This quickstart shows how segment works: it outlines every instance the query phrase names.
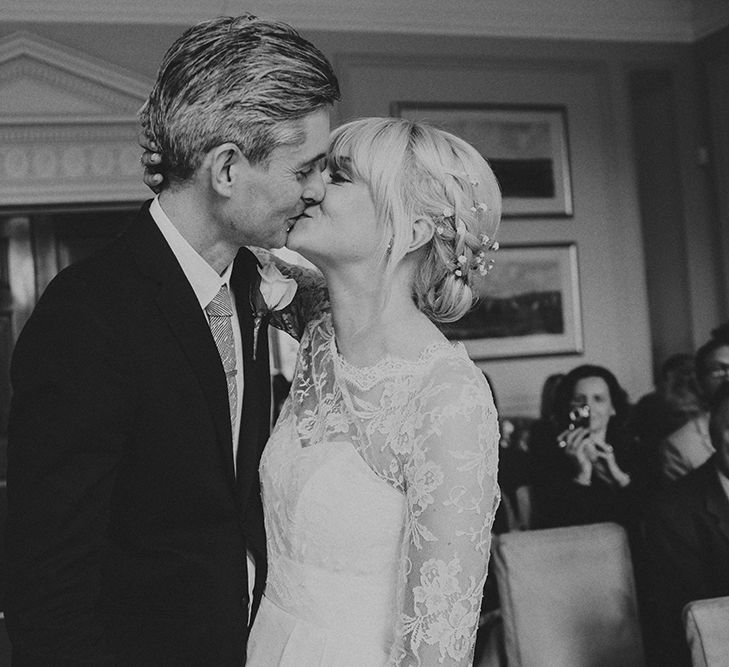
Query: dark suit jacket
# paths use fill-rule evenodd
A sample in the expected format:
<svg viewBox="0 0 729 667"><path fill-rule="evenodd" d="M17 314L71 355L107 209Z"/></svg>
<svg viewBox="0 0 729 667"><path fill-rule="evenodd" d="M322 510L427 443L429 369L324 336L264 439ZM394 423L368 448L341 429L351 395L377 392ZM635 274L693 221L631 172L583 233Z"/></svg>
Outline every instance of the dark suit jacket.
<svg viewBox="0 0 729 667"><path fill-rule="evenodd" d="M246 548L257 552L259 564L266 553L257 469L270 428L270 382L266 331L260 335L257 362L252 359L252 317L249 296L257 277L255 257L245 248L236 257L232 278L243 338L245 383L238 458L238 479L234 474L226 381L219 356L203 312L180 266L144 205L135 223L104 251L61 272L46 290L18 341L12 362L13 398L9 425L7 546L9 566L7 624L14 647L14 665L243 665L248 622Z"/></svg>
<svg viewBox="0 0 729 667"><path fill-rule="evenodd" d="M729 595L729 502L717 477L713 457L705 464L667 488L648 509L643 524L643 558L637 569L641 584L648 651L651 657L651 664L667 667L675 665L691 665L680 614L684 605L693 600Z"/></svg>

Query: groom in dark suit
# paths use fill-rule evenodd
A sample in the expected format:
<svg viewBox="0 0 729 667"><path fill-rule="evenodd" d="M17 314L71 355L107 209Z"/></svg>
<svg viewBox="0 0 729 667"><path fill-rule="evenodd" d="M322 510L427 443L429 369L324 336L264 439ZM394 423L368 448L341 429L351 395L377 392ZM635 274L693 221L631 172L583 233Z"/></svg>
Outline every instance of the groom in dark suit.
<svg viewBox="0 0 729 667"><path fill-rule="evenodd" d="M265 330L254 345L251 299L258 283L257 260L244 246L280 247L304 207L321 199L324 191L320 170L328 140L330 107L339 96L337 79L323 54L286 25L246 17L217 19L192 27L169 48L141 117L143 129L166 157L165 187L158 197L144 205L132 226L103 252L62 272L50 285L17 342L12 369L14 393L10 419L7 538L9 583L6 613L15 666L237 666L244 664L250 602L247 559L255 558L260 579L266 552L256 467L269 432L270 382Z"/></svg>
<svg viewBox="0 0 729 667"><path fill-rule="evenodd" d="M714 394L709 421L709 433L716 452L706 463L666 488L647 510L644 522L644 565L643 569L644 621L650 664L659 667L690 667L691 662L682 624L682 609L690 601L729 595L729 384L725 383Z"/></svg>

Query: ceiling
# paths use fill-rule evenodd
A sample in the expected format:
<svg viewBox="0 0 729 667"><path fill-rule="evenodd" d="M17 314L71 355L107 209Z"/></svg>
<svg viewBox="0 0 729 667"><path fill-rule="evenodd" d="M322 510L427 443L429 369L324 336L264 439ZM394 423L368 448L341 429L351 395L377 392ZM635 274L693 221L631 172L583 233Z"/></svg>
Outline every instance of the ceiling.
<svg viewBox="0 0 729 667"><path fill-rule="evenodd" d="M729 0L361 0L213 0L203 3L198 0L125 0L118 2L107 0L0 0L0 22L40 22L155 24L186 25L212 16L250 11L260 16L277 18L291 23L304 30L323 30L544 38L689 43L729 25Z"/></svg>

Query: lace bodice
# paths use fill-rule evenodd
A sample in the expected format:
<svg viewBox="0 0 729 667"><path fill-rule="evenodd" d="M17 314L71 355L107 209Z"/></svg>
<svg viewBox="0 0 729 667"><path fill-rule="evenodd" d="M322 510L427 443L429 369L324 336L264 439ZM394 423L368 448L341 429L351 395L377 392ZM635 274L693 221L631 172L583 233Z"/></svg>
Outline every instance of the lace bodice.
<svg viewBox="0 0 729 667"><path fill-rule="evenodd" d="M498 430L496 414L488 384L461 346L446 342L427 347L416 361L387 358L371 368L355 368L338 354L330 314L322 311L305 329L290 393L262 459L261 472L269 551L269 575L265 594L284 609L325 627L350 623L352 633L375 632L368 641L381 643L388 664L401 666L468 665L471 661L489 555L490 531L499 496L496 482Z"/></svg>

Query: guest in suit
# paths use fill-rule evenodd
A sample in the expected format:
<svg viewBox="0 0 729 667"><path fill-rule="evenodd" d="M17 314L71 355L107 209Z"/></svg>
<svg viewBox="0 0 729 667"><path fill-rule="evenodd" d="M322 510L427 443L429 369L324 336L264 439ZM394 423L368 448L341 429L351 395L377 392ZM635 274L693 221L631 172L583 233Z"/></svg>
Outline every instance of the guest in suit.
<svg viewBox="0 0 729 667"><path fill-rule="evenodd" d="M165 152L167 179L159 197L144 205L132 226L105 251L62 272L50 285L17 342L12 369L14 392L9 428L7 537L9 585L6 615L16 666L192 665L239 666L244 664L251 593L246 556L254 556L261 575L265 550L257 468L269 432L270 382L265 330L254 337L251 303L259 281L256 258L244 246L279 247L304 207L318 203L325 193L320 167L328 143L330 106L339 96L337 79L323 54L287 25L246 17L220 18L191 27L169 48L141 117L143 128Z"/></svg>
<svg viewBox="0 0 729 667"><path fill-rule="evenodd" d="M652 664L657 667L690 666L691 662L683 631L681 616L682 608L692 600L729 595L729 384L723 384L716 392L710 413L709 430L712 443L716 451L708 461L664 490L649 507L643 525L644 546L643 555L645 566L640 571L643 575L644 614L647 644Z"/></svg>
<svg viewBox="0 0 729 667"><path fill-rule="evenodd" d="M713 337L696 352L695 359L696 374L702 399L705 407L700 413L666 438L662 443L660 449L660 461L662 476L665 482L673 481L702 465L714 452L708 428L709 414L706 407L711 401L718 388L729 379L729 339L721 334Z"/></svg>
<svg viewBox="0 0 729 667"><path fill-rule="evenodd" d="M632 410L631 419L635 433L651 452L657 450L661 441L681 427L701 411L701 402L696 377L694 355L687 353L677 353L667 358L661 366L655 389L641 397Z"/></svg>
<svg viewBox="0 0 729 667"><path fill-rule="evenodd" d="M696 379L694 355L686 353L677 353L667 358L661 366L655 389L641 398L632 409L630 421L632 430L640 440L646 459L646 468L651 488L658 489L663 483L660 459L661 443L671 434L699 415L702 410L702 404Z"/></svg>

